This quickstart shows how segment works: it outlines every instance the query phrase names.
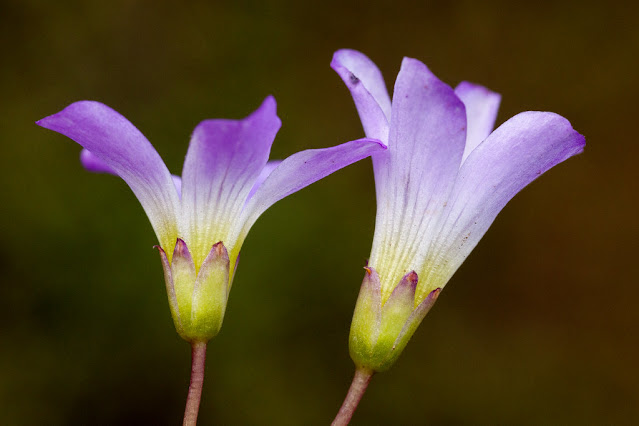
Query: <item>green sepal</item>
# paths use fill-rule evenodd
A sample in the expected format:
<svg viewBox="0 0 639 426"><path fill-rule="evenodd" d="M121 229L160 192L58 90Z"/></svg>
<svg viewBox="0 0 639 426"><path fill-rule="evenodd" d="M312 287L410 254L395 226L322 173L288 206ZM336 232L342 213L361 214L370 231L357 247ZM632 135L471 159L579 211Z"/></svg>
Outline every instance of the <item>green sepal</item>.
<svg viewBox="0 0 639 426"><path fill-rule="evenodd" d="M417 274L413 271L406 274L395 288L387 301L382 306L381 299L381 285L378 274L373 268L367 268L367 273L361 287L353 318L349 340L349 348L351 357L357 366L378 372L385 371L393 365L401 353L439 294L440 289L431 292L427 298L415 308L415 292L418 280Z"/></svg>
<svg viewBox="0 0 639 426"><path fill-rule="evenodd" d="M229 257L226 249L222 242L218 242L212 247L211 251L203 263L198 274L193 293L191 319L192 330L191 335L198 337L197 340L206 341L217 335L222 325L228 298L229 276Z"/></svg>
<svg viewBox="0 0 639 426"><path fill-rule="evenodd" d="M206 342L219 333L223 320L228 297L229 275L229 261L228 252L221 241L215 244L197 272L191 255L184 240L178 239L175 248L170 265L165 252L161 247L157 247L160 253L163 266L170 309L176 330L181 337L190 342Z"/></svg>
<svg viewBox="0 0 639 426"><path fill-rule="evenodd" d="M349 342L349 350L352 358L357 365L363 364L369 359L373 357L375 352L375 344L380 331L381 323L381 289L379 277L376 271L371 268L365 268L366 273L361 286L352 321Z"/></svg>
<svg viewBox="0 0 639 426"><path fill-rule="evenodd" d="M186 244L183 240L178 238L172 257L171 268L171 274L177 302L180 322L183 330L191 330L191 315L193 291L197 275L193 259Z"/></svg>

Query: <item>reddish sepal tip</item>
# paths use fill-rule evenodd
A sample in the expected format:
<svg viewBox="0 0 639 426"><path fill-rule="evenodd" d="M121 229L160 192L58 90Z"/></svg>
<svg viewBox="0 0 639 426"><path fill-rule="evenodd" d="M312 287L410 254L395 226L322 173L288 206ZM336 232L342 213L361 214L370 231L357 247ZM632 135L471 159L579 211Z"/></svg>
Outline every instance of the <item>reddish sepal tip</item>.
<svg viewBox="0 0 639 426"><path fill-rule="evenodd" d="M428 297L430 299L434 301L437 300L438 297L441 292L442 288L436 288L435 290L431 291Z"/></svg>
<svg viewBox="0 0 639 426"><path fill-rule="evenodd" d="M411 271L406 275L406 279L412 284L417 284L418 280L418 275L415 271Z"/></svg>
<svg viewBox="0 0 639 426"><path fill-rule="evenodd" d="M222 241L220 241L218 242L212 246L212 250L214 249L217 256L221 256L225 254L226 253L226 249Z"/></svg>

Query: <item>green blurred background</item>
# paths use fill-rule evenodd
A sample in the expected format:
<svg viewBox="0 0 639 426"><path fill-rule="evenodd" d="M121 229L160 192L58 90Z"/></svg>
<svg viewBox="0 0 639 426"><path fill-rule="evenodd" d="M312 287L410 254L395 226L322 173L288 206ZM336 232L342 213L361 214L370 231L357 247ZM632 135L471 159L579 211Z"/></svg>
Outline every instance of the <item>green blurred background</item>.
<svg viewBox="0 0 639 426"><path fill-rule="evenodd" d="M78 163L79 147L63 137L35 126L33 122L81 98L100 100L124 114L151 140L173 173L179 173L192 129L203 118L241 118L256 108L268 93L276 96L283 125L272 149L276 159L310 147L325 147L363 136L349 93L329 66L333 51L346 46L363 51L378 64L391 88L403 55L419 58L451 86L464 79L484 84L504 95L498 123L523 110L548 110L564 115L588 140L586 152L549 172L515 198L449 284L393 370L375 377L354 418L354 425L530 425L639 424L637 225L637 157L639 9L616 2L487 1L433 2L256 1L216 2L3 0L0 4L0 142L2 243L0 257L0 425L180 425L189 377L190 349L175 333L169 313L155 237L145 215L127 186L117 178L86 173ZM370 161L362 161L276 204L257 222L246 241L221 334L210 344L200 424L275 425L328 425L341 403L354 372L347 350L348 329L374 227L375 201Z"/></svg>

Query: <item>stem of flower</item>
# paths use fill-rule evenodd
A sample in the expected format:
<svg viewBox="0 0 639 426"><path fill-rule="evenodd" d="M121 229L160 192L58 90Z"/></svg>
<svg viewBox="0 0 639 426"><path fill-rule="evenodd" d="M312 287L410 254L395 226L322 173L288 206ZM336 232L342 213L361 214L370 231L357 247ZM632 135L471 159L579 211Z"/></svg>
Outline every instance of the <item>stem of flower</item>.
<svg viewBox="0 0 639 426"><path fill-rule="evenodd" d="M331 426L343 426L348 425L374 373L374 371L365 368L357 367L353 380L346 397Z"/></svg>
<svg viewBox="0 0 639 426"><path fill-rule="evenodd" d="M192 359L191 376L184 417L183 426L196 426L203 384L204 376L206 352L206 342L192 342Z"/></svg>

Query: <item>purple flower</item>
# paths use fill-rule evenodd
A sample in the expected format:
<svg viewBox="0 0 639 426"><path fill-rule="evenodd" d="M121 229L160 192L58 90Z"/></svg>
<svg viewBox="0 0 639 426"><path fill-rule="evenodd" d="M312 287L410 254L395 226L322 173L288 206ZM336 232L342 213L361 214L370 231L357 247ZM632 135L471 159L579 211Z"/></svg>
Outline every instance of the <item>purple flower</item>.
<svg viewBox="0 0 639 426"><path fill-rule="evenodd" d="M256 111L243 120L207 120L200 123L193 132L183 168L182 179L171 175L157 152L141 132L119 113L99 102L83 101L74 103L58 113L40 120L37 124L67 136L84 147L81 157L83 165L90 171L117 174L130 186L147 214L159 241L159 249L164 269L170 307L178 334L188 341L207 341L218 333L221 326L235 269L242 244L249 230L259 216L275 202L338 170L385 148L379 141L368 139L355 140L335 147L298 152L282 161L268 162L271 145L281 125L274 98L268 97Z"/></svg>
<svg viewBox="0 0 639 426"><path fill-rule="evenodd" d="M392 103L380 71L371 60L361 53L351 50L341 50L335 53L331 66L341 77L351 92L366 134L385 143L389 149L373 155L377 202L376 228L369 263L355 311L350 336L350 352L357 365L375 371L382 371L390 367L434 302L440 291L483 236L497 215L510 199L528 184L553 166L583 151L585 140L562 116L548 112L523 112L513 117L493 131L501 96L479 85L463 82L453 89L441 81L419 60L404 58L395 85Z"/></svg>

